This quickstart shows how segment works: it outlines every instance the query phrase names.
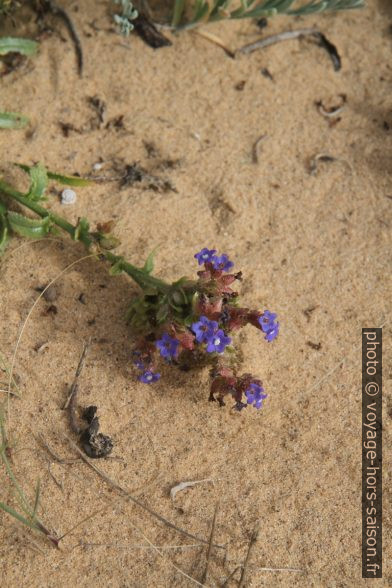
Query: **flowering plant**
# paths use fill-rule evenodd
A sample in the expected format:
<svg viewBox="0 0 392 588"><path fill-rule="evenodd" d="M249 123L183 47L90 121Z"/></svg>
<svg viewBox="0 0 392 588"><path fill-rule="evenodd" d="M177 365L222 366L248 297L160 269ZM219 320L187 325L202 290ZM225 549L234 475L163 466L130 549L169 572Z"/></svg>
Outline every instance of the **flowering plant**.
<svg viewBox="0 0 392 588"><path fill-rule="evenodd" d="M182 278L170 284L152 275L154 265L151 253L143 267L136 267L111 251L120 243L110 233L111 223L98 224L96 231L91 231L89 223L84 217L75 226L41 205L49 179L70 185L85 185L87 180L51 173L39 164L33 167L19 166L30 175L31 186L25 195L0 179L0 253L5 249L12 234L30 238L41 238L59 228L67 232L75 240L81 241L92 254L110 263L112 276L125 272L142 288L142 293L133 300L128 311L128 318L136 337L136 344L132 354L134 366L139 370L139 381L149 385L159 380L160 374L157 370L159 360L186 370L199 366L210 366L211 379L210 400L216 400L223 406L225 395L233 396L236 410L241 410L249 404L260 410L265 396L261 381L248 373L238 375L238 353L233 345L232 334L249 323L262 332L266 341L270 344L279 334L279 324L276 320L277 315L267 310L253 310L240 306L238 293L232 289L234 284L242 280L242 272L230 273L234 265L226 254L219 255L215 249L204 248L194 255L200 268L196 279ZM9 207L13 200L34 212L40 219L28 217L16 212Z"/></svg>
<svg viewBox="0 0 392 588"><path fill-rule="evenodd" d="M247 373L238 376L237 369L238 361L230 334L249 323L263 332L268 343L272 341L278 336L279 326L275 314L267 310L263 312L239 306L238 293L232 289L234 282L242 280L242 272L229 273L234 265L226 254L218 255L215 249L204 248L194 256L203 269L198 272L198 280L182 278L171 285L158 281L154 287L145 289L142 295L134 301L129 311L129 319L135 330L141 332L133 354L135 367L141 372L139 380L144 383L151 384L161 378L156 366L160 357L166 362L185 370L198 365L211 365L211 379L210 400L216 400L223 406L225 396L230 395L235 399L235 409L240 410L250 404L259 410L266 395L260 380Z"/></svg>

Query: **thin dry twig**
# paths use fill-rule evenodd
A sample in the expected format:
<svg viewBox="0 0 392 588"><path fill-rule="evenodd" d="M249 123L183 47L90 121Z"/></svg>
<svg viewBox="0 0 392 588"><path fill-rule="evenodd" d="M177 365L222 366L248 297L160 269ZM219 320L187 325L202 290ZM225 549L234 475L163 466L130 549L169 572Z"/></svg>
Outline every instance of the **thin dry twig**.
<svg viewBox="0 0 392 588"><path fill-rule="evenodd" d="M13 355L9 372L8 385L7 410L7 414L8 426L10 421L10 397L17 352L18 352L19 347L24 331L32 313L40 300L48 289L63 275L70 269L79 263L87 259L95 257L95 254L90 254L78 259L71 263L49 282L36 299L33 304L29 311L20 331L16 344Z"/></svg>
<svg viewBox="0 0 392 588"><path fill-rule="evenodd" d="M309 165L309 171L310 175L316 175L318 170L318 162L324 162L328 163L339 162L344 164L348 167L351 172L353 171L351 165L347 161L330 155L326 153L319 153L311 158Z"/></svg>
<svg viewBox="0 0 392 588"><path fill-rule="evenodd" d="M87 464L104 480L111 486L113 487L129 500L146 511L152 516L167 526L188 537L204 544L208 545L208 541L195 535L190 533L167 520L161 515L157 513L147 506L110 478L103 472L92 462L88 459L72 440L68 436L64 434L65 438L85 462ZM214 544L213 547L220 549L225 549L225 546Z"/></svg>
<svg viewBox="0 0 392 588"><path fill-rule="evenodd" d="M53 15L58 17L62 19L67 28L74 46L77 59L78 71L80 77L82 77L83 71L83 54L82 45L78 34L74 24L71 18L65 9L58 5L52 0L47 0L47 4L48 8Z"/></svg>
<svg viewBox="0 0 392 588"><path fill-rule="evenodd" d="M212 521L208 547L206 555L206 563L205 568L202 579L202 584L205 585L208 579L209 566L210 562L215 531L216 524L216 520L219 507L219 501L215 507L214 513Z"/></svg>
<svg viewBox="0 0 392 588"><path fill-rule="evenodd" d="M155 548L153 546L147 545L142 544L128 545L112 543L86 543L81 540L77 547L105 547L118 549L131 550L151 550ZM204 545L200 543L195 544L173 545L155 546L162 551L177 550L184 550L204 547Z"/></svg>
<svg viewBox="0 0 392 588"><path fill-rule="evenodd" d="M319 30L312 28L305 28L296 30L283 32L275 35L272 35L254 42L246 45L237 50L236 50L235 54L247 54L251 53L256 50L264 48L282 41L298 38L302 36L311 35L319 35Z"/></svg>
<svg viewBox="0 0 392 588"><path fill-rule="evenodd" d="M242 566L240 565L234 569L226 579L222 585L221 588L226 588L226 586L228 586L229 581L233 578L237 571L240 570Z"/></svg>
<svg viewBox="0 0 392 588"><path fill-rule="evenodd" d="M228 47L227 47L221 39L215 35L202 30L193 30L192 33L197 36L199 36L216 45L224 50L224 51L230 58L234 59L235 57L235 52L233 51Z"/></svg>
<svg viewBox="0 0 392 588"><path fill-rule="evenodd" d="M339 106L333 107L330 109L326 109L323 104L322 101L318 101L315 103L319 113L323 116L327 118L333 118L337 116L345 109L345 105L346 99L344 95L340 95L342 102L343 103Z"/></svg>
<svg viewBox="0 0 392 588"><path fill-rule="evenodd" d="M214 483L214 479L201 479L203 480L187 481L181 482L170 489L170 497L174 502L174 499L177 493L183 490L198 484L209 482Z"/></svg>
<svg viewBox="0 0 392 588"><path fill-rule="evenodd" d="M257 541L259 533L259 523L257 523L253 531L250 539L246 556L243 564L240 578L238 588L242 588L244 587L248 569L249 562L250 560L251 554Z"/></svg>
<svg viewBox="0 0 392 588"><path fill-rule="evenodd" d="M89 338L87 342L85 342L75 374L73 381L70 387L70 391L67 399L64 405L63 409L68 409L70 425L71 428L74 433L79 434L82 432L77 422L76 411L76 406L78 387L78 381L81 373L83 369L86 358L87 352L91 343L91 338Z"/></svg>
<svg viewBox="0 0 392 588"><path fill-rule="evenodd" d="M202 587L204 586L194 578L188 575L175 564L163 553L161 551L158 547L154 545L141 529L134 524L130 520L130 524L138 531L151 547L159 556L165 560L177 571L183 576L195 584Z"/></svg>
<svg viewBox="0 0 392 588"><path fill-rule="evenodd" d="M263 134L259 136L253 145L252 150L252 159L253 163L257 164L259 161L258 152L260 143L268 136L265 134Z"/></svg>

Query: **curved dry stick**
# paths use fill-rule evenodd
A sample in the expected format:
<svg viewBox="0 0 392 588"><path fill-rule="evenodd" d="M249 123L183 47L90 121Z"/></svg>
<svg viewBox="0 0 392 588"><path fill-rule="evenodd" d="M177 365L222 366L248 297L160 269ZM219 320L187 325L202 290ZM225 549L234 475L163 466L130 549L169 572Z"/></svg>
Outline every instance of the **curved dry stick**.
<svg viewBox="0 0 392 588"><path fill-rule="evenodd" d="M85 260L96 256L94 254L90 254L76 260L70 264L59 273L56 277L51 280L37 298L33 304L26 318L18 337L11 363L9 374L7 396L7 416L8 424L9 426L10 404L10 400L12 383L15 364L17 352L19 348L20 342L24 332L25 328L30 317L38 302L49 288L63 275L71 268L77 264Z"/></svg>
<svg viewBox="0 0 392 588"><path fill-rule="evenodd" d="M246 45L235 51L235 54L248 54L256 50L264 48L282 41L298 38L302 36L309 35L317 36L321 33L317 29L311 28L305 28L292 31L288 31L280 33L267 37Z"/></svg>

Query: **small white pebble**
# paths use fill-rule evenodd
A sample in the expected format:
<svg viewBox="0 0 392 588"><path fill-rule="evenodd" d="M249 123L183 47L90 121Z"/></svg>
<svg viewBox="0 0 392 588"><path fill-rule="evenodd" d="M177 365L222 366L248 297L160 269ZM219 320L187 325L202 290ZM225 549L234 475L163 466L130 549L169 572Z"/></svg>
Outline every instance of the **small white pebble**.
<svg viewBox="0 0 392 588"><path fill-rule="evenodd" d="M98 162L93 165L93 170L96 171L100 171L102 169L103 165L103 163Z"/></svg>
<svg viewBox="0 0 392 588"><path fill-rule="evenodd" d="M76 194L74 190L67 188L62 191L61 196L61 204L65 205L70 204L74 204L76 201Z"/></svg>

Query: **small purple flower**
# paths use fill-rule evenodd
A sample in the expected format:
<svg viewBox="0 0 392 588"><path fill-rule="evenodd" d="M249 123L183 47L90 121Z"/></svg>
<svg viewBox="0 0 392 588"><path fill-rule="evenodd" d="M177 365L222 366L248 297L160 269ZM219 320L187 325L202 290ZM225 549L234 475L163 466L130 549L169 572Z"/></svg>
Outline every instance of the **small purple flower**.
<svg viewBox="0 0 392 588"><path fill-rule="evenodd" d="M134 359L133 364L140 370L144 370L145 368L145 366L141 359L140 360L141 352L136 350L134 351L133 351L132 355Z"/></svg>
<svg viewBox="0 0 392 588"><path fill-rule="evenodd" d="M218 322L210 320L204 316L200 316L199 321L192 324L190 329L195 333L196 339L199 343L207 342L213 333L217 331L218 327Z"/></svg>
<svg viewBox="0 0 392 588"><path fill-rule="evenodd" d="M221 354L225 349L231 342L231 338L225 335L223 330L219 329L219 330L210 335L209 339L207 341L207 346L206 350L210 353L216 352Z"/></svg>
<svg viewBox="0 0 392 588"><path fill-rule="evenodd" d="M166 333L164 333L161 339L156 342L156 346L160 352L161 356L167 359L171 359L175 357L177 353L180 342Z"/></svg>
<svg viewBox="0 0 392 588"><path fill-rule="evenodd" d="M194 257L198 260L198 264L201 265L203 264L211 261L213 257L216 252L214 249L210 250L207 248L203 248L200 252L194 255Z"/></svg>
<svg viewBox="0 0 392 588"><path fill-rule="evenodd" d="M276 338L279 332L279 322L275 323L274 324L270 330L266 333L265 338L268 342L270 342Z"/></svg>
<svg viewBox="0 0 392 588"><path fill-rule="evenodd" d="M261 385L255 382L251 382L250 386L245 392L247 399L247 403L253 405L256 409L260 409L262 406L263 399L267 398L267 394L263 394L264 390Z"/></svg>
<svg viewBox="0 0 392 588"><path fill-rule="evenodd" d="M274 323L277 316L276 313L272 313L267 310L259 317L258 321L261 327L262 331L266 334L265 338L269 343L276 338L279 332L279 322Z"/></svg>
<svg viewBox="0 0 392 588"><path fill-rule="evenodd" d="M158 373L155 373L150 370L146 370L146 371L138 377L139 381L143 383L150 384L155 382L162 376Z"/></svg>
<svg viewBox="0 0 392 588"><path fill-rule="evenodd" d="M234 263L230 261L227 255L225 254L220 255L222 256L213 255L211 259L214 269L228 272L233 266L234 268Z"/></svg>

